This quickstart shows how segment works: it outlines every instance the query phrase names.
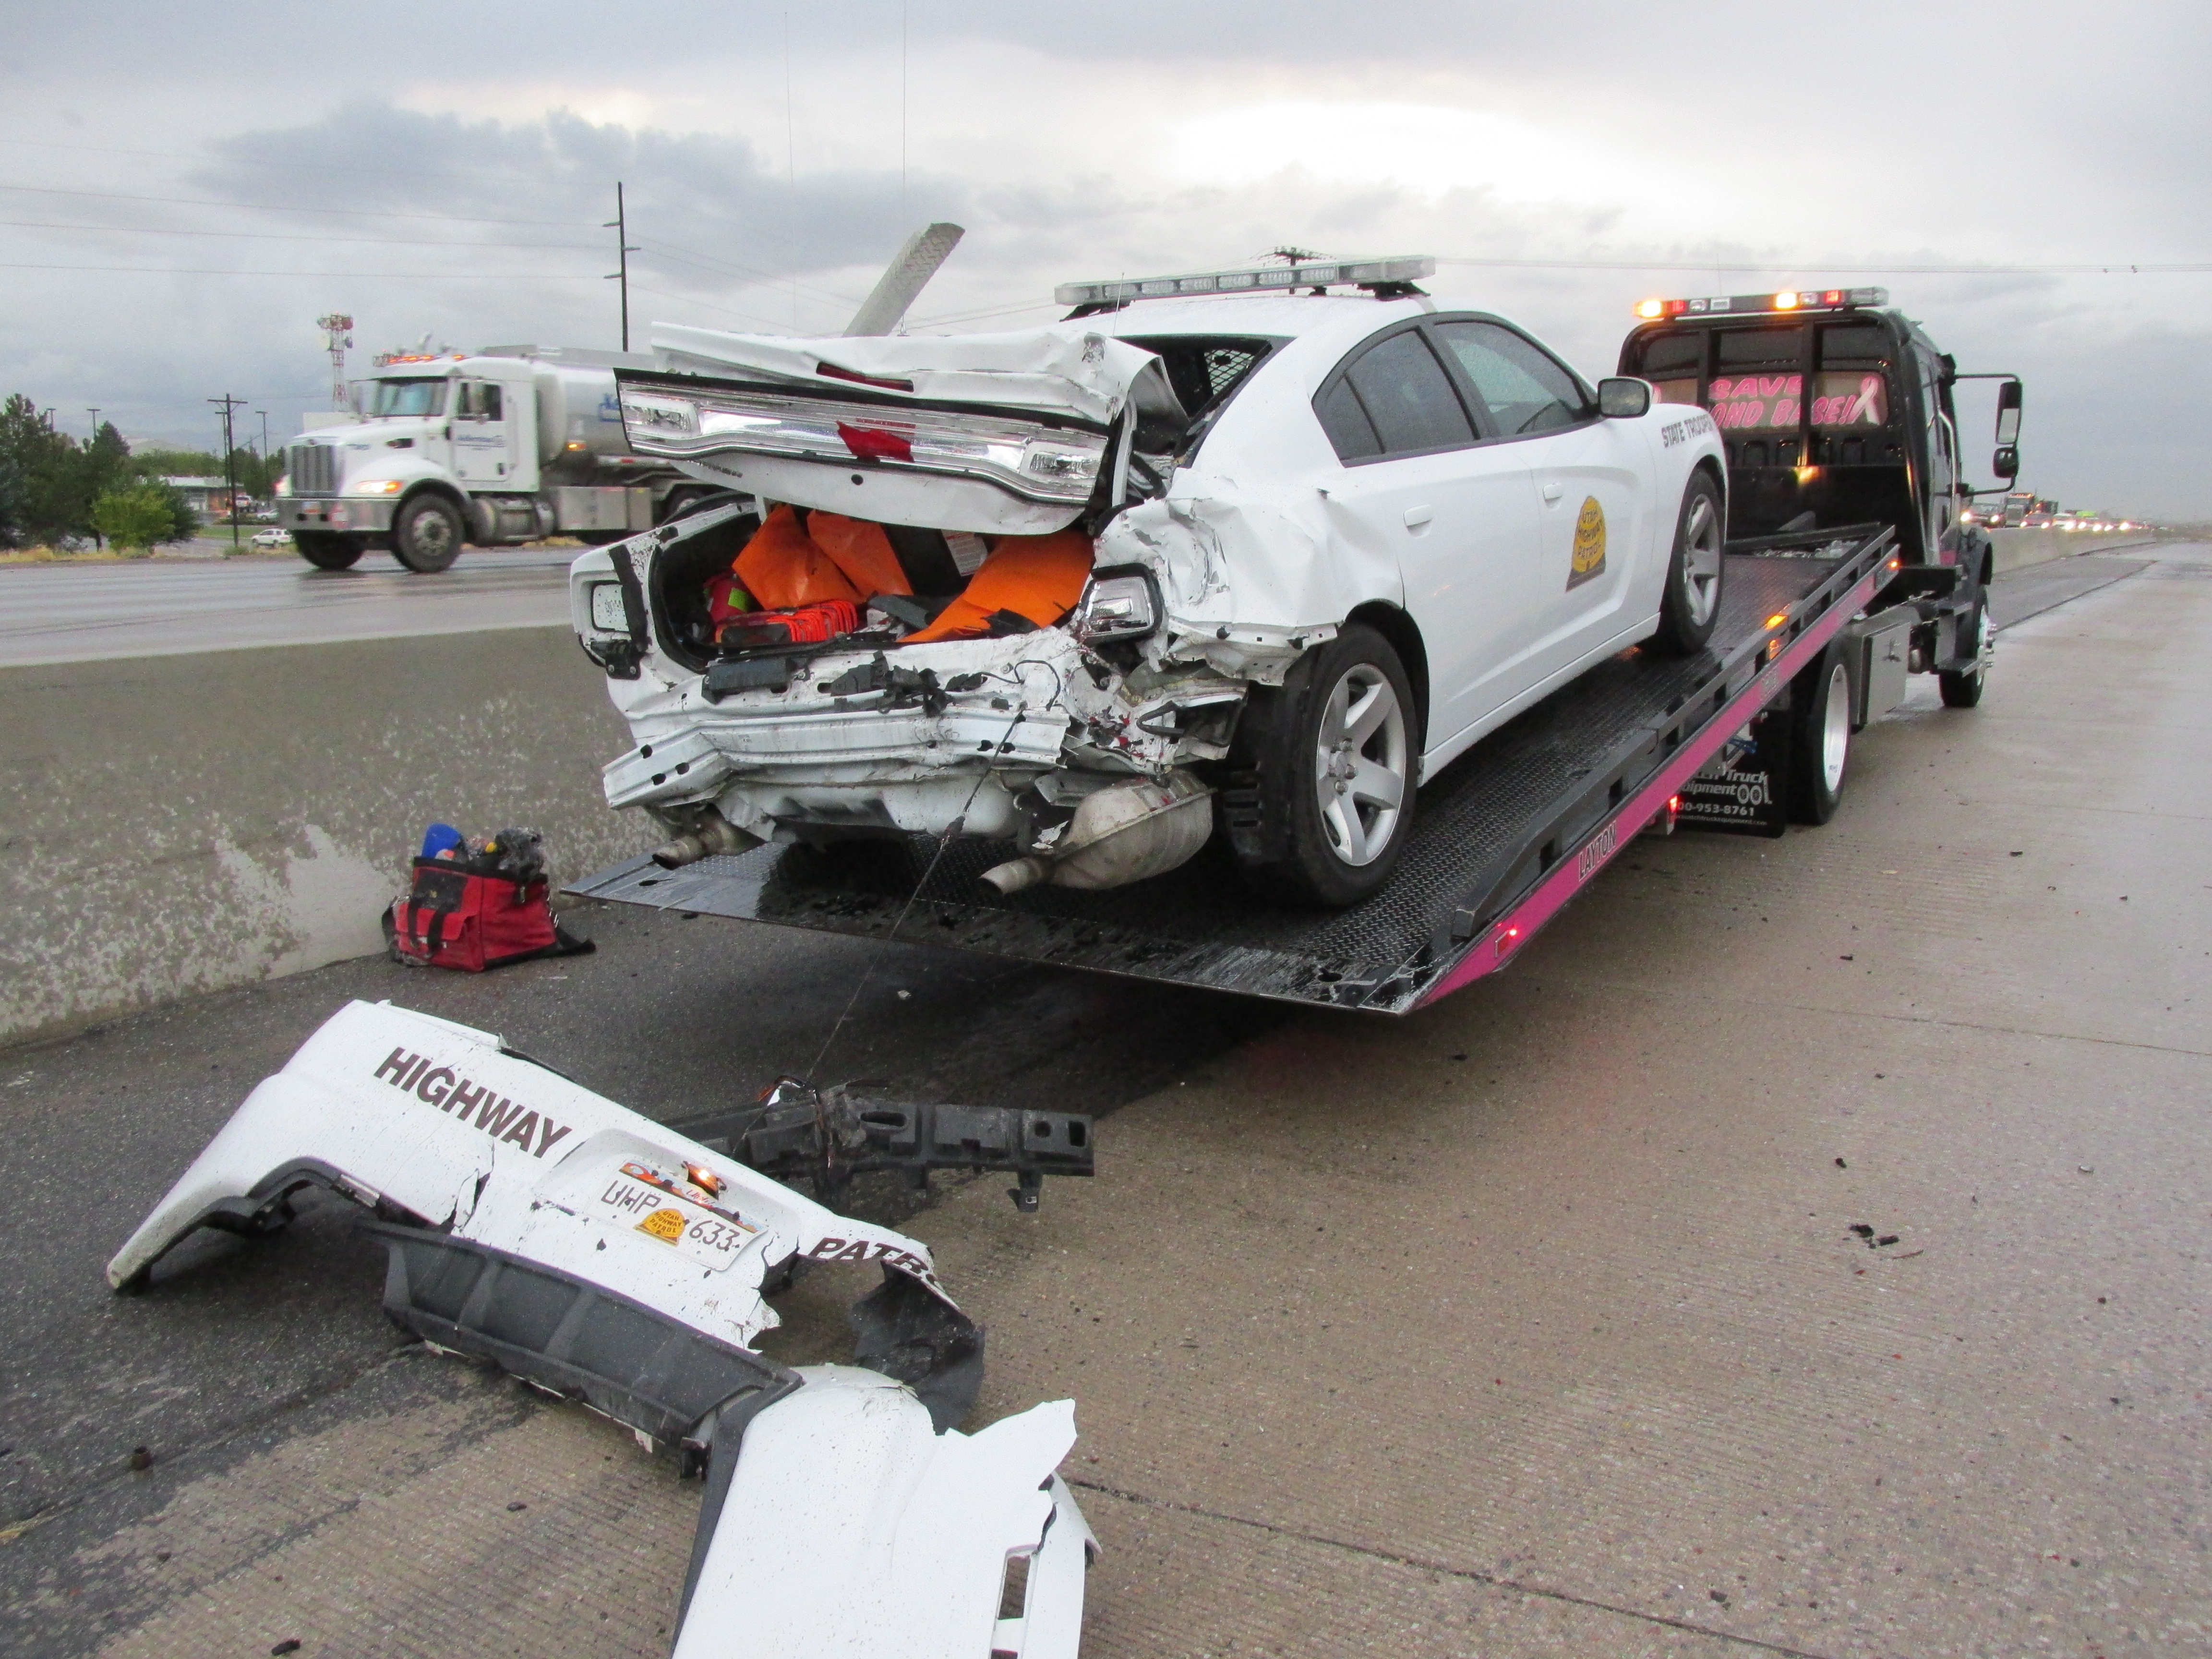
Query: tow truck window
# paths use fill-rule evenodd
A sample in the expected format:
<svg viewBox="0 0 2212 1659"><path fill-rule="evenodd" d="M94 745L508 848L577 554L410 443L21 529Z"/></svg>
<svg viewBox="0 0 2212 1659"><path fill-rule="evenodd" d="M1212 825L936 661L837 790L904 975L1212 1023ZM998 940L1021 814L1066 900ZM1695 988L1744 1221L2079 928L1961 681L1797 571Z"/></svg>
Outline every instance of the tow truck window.
<svg viewBox="0 0 2212 1659"><path fill-rule="evenodd" d="M1339 380L1316 402L1316 412L1343 459L1352 461L1376 454L1406 454L1470 444L1476 439L1473 425L1441 363L1419 331L1410 328L1381 340L1353 359ZM1364 416L1364 424L1350 417L1355 409Z"/></svg>
<svg viewBox="0 0 2212 1659"><path fill-rule="evenodd" d="M456 404L456 415L459 418L496 421L501 418L501 393L499 385L490 383L465 382L459 386Z"/></svg>
<svg viewBox="0 0 2212 1659"><path fill-rule="evenodd" d="M1575 423L1588 415L1588 395L1571 371L1528 339L1498 325L1476 321L1439 323L1435 330L1474 386L1501 433L1509 435L1527 435Z"/></svg>
<svg viewBox="0 0 2212 1659"><path fill-rule="evenodd" d="M443 413L447 380L442 378L379 380L374 384L374 398L370 413L377 417L435 416Z"/></svg>
<svg viewBox="0 0 2212 1659"><path fill-rule="evenodd" d="M1698 387L1704 365L1705 336L1701 333L1680 333L1650 336L1638 345L1635 372L1653 384L1658 402L1690 405L1698 404Z"/></svg>

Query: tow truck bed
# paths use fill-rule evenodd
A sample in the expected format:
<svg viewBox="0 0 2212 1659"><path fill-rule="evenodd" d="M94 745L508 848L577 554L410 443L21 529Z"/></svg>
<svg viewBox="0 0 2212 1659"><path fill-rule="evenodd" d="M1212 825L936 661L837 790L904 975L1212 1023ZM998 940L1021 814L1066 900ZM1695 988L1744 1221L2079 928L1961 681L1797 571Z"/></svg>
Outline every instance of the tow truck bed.
<svg viewBox="0 0 2212 1659"><path fill-rule="evenodd" d="M1006 842L913 838L867 849L881 856L831 858L805 848L772 845L668 871L642 855L578 881L566 890L578 896L969 951L1297 1002L1403 1014L1500 968L1868 603L1889 573L1893 531L1868 525L1731 544L1722 615L1706 653L1673 660L1631 651L1601 665L1486 738L1420 791L1413 835L1392 882L1373 899L1340 913L1272 909L1249 897L1215 848L1167 876L1103 893L1042 886L1000 897L979 881L982 871L1012 855Z"/></svg>

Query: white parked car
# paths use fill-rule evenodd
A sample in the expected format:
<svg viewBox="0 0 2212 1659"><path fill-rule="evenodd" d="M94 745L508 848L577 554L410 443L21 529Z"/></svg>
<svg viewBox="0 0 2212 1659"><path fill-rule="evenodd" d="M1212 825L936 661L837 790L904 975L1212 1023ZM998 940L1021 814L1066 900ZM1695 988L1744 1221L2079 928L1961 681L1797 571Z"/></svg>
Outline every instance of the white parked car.
<svg viewBox="0 0 2212 1659"><path fill-rule="evenodd" d="M1060 289L1069 319L1026 332L951 337L776 338L657 326L658 369L619 374L629 443L726 490L673 522L574 562L573 620L637 742L605 772L610 803L645 808L672 831L665 864L777 840L830 843L903 834L959 832L1014 843L992 884L1109 887L1174 868L1220 832L1257 886L1295 901L1345 905L1382 886L1407 836L1419 785L1516 714L1625 647L1689 653L1705 644L1721 599L1726 470L1713 421L1699 410L1655 404L1644 381L1588 382L1529 334L1493 314L1442 308L1412 284L1428 259L1310 263Z"/></svg>
<svg viewBox="0 0 2212 1659"><path fill-rule="evenodd" d="M293 538L289 532L283 530L271 528L258 532L250 538L250 544L258 548L276 549L292 546Z"/></svg>

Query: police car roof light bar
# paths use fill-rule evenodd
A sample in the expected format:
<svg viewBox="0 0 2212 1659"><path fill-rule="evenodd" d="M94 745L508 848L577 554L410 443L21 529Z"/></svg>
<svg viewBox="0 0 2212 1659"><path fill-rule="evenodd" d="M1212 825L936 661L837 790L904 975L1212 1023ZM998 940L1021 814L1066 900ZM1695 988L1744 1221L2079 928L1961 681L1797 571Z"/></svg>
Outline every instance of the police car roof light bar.
<svg viewBox="0 0 2212 1659"><path fill-rule="evenodd" d="M1124 278L1065 283L1054 288L1055 303L1085 307L1118 307L1139 299L1176 298L1218 294L1287 293L1297 289L1348 286L1382 289L1434 275L1437 262L1431 256L1391 256L1345 259L1308 259L1288 264L1135 279Z"/></svg>
<svg viewBox="0 0 2212 1659"><path fill-rule="evenodd" d="M1887 289L1878 285L1842 289L1784 290L1765 294L1686 299L1647 299L1636 304L1633 313L1642 321L1668 320L1686 315L1754 313L1781 313L1808 310L1838 310L1887 305L1890 296Z"/></svg>

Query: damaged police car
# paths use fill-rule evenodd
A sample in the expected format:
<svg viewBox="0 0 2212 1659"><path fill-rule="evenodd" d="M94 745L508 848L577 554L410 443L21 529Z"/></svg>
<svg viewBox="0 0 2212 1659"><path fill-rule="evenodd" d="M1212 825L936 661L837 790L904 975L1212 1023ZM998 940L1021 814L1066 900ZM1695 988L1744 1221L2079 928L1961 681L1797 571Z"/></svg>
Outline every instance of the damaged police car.
<svg viewBox="0 0 2212 1659"><path fill-rule="evenodd" d="M1587 381L1529 334L1493 314L1442 308L1415 285L1430 258L1307 262L1060 289L1067 319L1034 331L965 337L784 338L656 326L657 368L618 373L629 444L718 489L681 518L574 562L572 618L636 743L605 770L609 803L645 809L667 830L665 865L775 841L817 843L953 832L1011 843L984 878L1004 892L1040 883L1103 889L1164 873L1221 834L1256 887L1296 903L1355 903L1386 882L1412 825L1418 787L1519 712L1624 648L1687 654L1705 644L1721 601L1726 470L1710 416L1656 404L1643 380Z"/></svg>

